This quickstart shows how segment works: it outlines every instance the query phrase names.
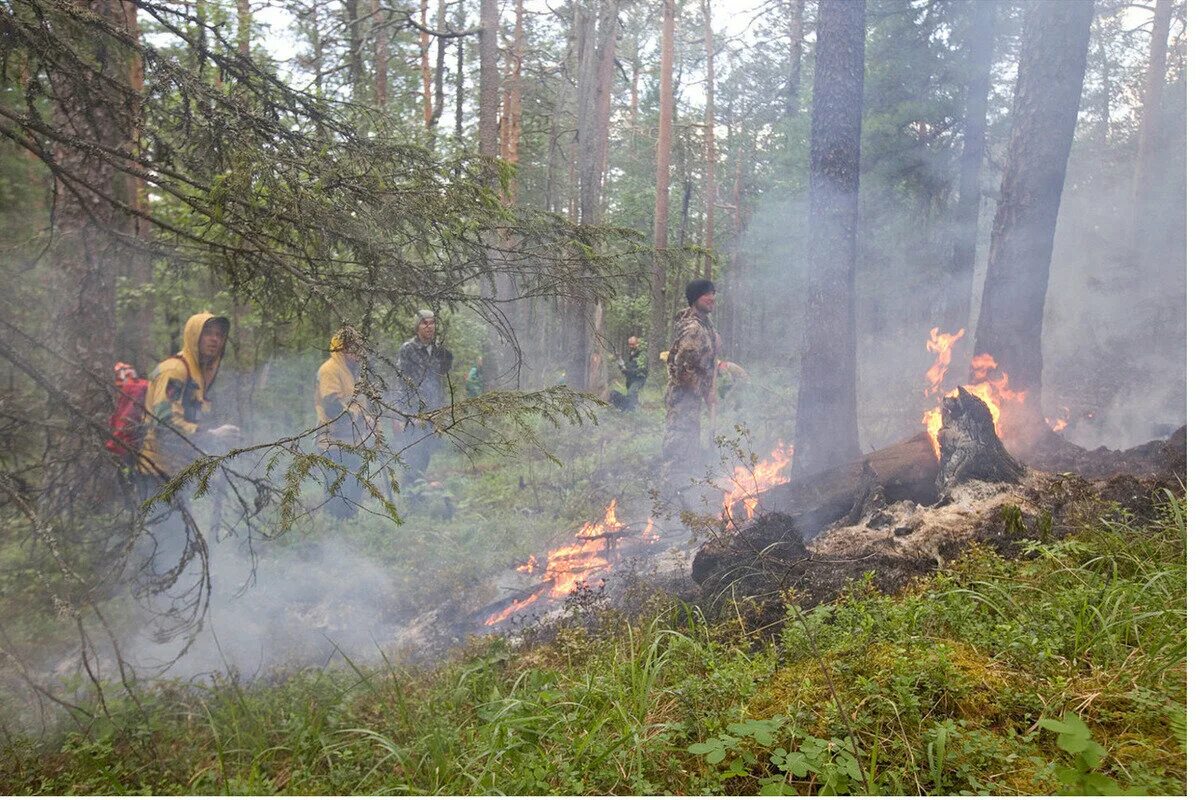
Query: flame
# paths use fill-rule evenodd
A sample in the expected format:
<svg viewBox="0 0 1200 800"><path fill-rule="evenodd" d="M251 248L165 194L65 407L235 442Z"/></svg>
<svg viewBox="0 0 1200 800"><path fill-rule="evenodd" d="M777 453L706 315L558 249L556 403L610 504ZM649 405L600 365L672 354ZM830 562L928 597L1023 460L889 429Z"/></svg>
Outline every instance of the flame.
<svg viewBox="0 0 1200 800"><path fill-rule="evenodd" d="M515 600L507 607L490 616L484 623L487 626L492 626L506 619L518 611L530 605L540 597L540 592L534 594L523 600Z"/></svg>
<svg viewBox="0 0 1200 800"><path fill-rule="evenodd" d="M647 518L646 524L641 535L642 539L648 542L657 542L661 537L655 530L655 524L653 514Z"/></svg>
<svg viewBox="0 0 1200 800"><path fill-rule="evenodd" d="M1002 412L1004 406L1012 404L1018 405L1023 403L1028 392L1024 391L1019 392L1009 389L1008 384L1009 379L1007 374L998 370L996 362L993 357L985 353L972 358L971 366L974 383L963 387L984 402L988 407L994 423L997 436L1003 439ZM998 377L987 377L992 372L998 373Z"/></svg>
<svg viewBox="0 0 1200 800"><path fill-rule="evenodd" d="M1053 432L1060 432L1066 428L1069 424L1070 418L1070 408L1062 405L1062 416L1056 419L1052 420L1048 417L1045 418L1046 423L1050 426Z"/></svg>
<svg viewBox="0 0 1200 800"><path fill-rule="evenodd" d="M940 461L940 446L937 440L937 433L942 427L941 409L940 407L941 385L950 364L953 346L966 332L962 327L956 334L942 333L936 325L931 329L926 346L927 351L936 354L935 362L925 373L928 385L924 391L926 397L938 397L938 405L924 413L922 421L930 438L936 457Z"/></svg>
<svg viewBox="0 0 1200 800"><path fill-rule="evenodd" d="M935 363L926 371L926 378L929 384L925 391L925 397L933 396L941 393L941 384L949 367L954 344L964 336L966 330L961 328L956 334L940 333L936 325L930 332L930 337L926 344L926 350L936 354Z"/></svg>
<svg viewBox="0 0 1200 800"><path fill-rule="evenodd" d="M624 530L625 526L617 516L617 499L613 498L606 507L603 520L599 522L585 522L574 536L577 541L550 551L547 555L543 578L548 587L534 593L524 600L517 601L488 618L484 624L491 626L503 621L517 611L546 596L554 598L566 597L580 585L585 584L591 575L608 570L613 566L608 557L611 547L611 534ZM530 560L516 570L531 574L537 568L537 558L531 555ZM653 525L648 523L647 530Z"/></svg>
<svg viewBox="0 0 1200 800"><path fill-rule="evenodd" d="M999 371L997 361L989 354L976 355L971 361L972 383L961 387L985 403L991 413L997 436L1003 439L1002 410L1006 405L1023 404L1027 392L1011 390L1008 385L1009 379L1007 373ZM949 366L953 346L963 334L963 329L953 335L940 333L938 327L933 327L925 348L937 355L934 363L925 374L929 385L925 390L925 397L938 396L938 405L924 413L922 420L932 445L936 458L940 461L940 447L937 436L943 425L941 410L941 385ZM944 395L949 398L957 396L957 388Z"/></svg>
<svg viewBox="0 0 1200 800"><path fill-rule="evenodd" d="M724 495L723 508L727 529L733 527L733 511L736 504L740 502L746 519L753 519L758 503L757 496L764 490L787 482L794 448L779 441L768 459L756 462L749 468L744 465L737 465L731 478L732 488Z"/></svg>

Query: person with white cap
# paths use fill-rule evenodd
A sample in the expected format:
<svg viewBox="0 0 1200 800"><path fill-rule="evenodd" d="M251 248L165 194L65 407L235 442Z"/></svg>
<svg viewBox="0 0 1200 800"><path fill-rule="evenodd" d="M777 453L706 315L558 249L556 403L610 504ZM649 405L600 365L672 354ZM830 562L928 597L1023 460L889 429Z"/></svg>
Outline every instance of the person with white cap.
<svg viewBox="0 0 1200 800"><path fill-rule="evenodd" d="M437 321L433 310L423 309L417 312L414 322L415 335L401 346L397 359L399 374L399 388L396 399L398 410L407 415L418 415L428 413L444 406L453 356L449 350L437 341ZM402 456L408 468L408 480L423 476L437 443L435 431L431 423L410 418L393 421L393 431L402 450Z"/></svg>

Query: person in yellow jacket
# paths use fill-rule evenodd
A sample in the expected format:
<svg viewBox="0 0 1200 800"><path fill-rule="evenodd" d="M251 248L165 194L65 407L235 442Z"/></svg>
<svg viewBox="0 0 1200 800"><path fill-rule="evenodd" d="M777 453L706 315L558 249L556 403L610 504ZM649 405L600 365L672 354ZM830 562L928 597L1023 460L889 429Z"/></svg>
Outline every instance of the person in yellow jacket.
<svg viewBox="0 0 1200 800"><path fill-rule="evenodd" d="M343 327L330 339L330 356L318 369L315 396L315 406L320 429L317 435L317 441L324 455L337 463L349 473L340 489L339 496L331 498L326 508L332 516L342 519L353 516L361 499L362 486L354 476L362 463L361 457L343 447L361 445L372 432L372 416L367 413L361 398L357 395L356 386L363 347L361 337L353 328ZM327 486L331 486L341 472L331 469L326 471Z"/></svg>
<svg viewBox="0 0 1200 800"><path fill-rule="evenodd" d="M139 459L139 471L159 481L170 478L209 448L230 447L240 432L235 425L211 426L212 411L208 396L219 370L230 328L229 319L202 312L191 316L184 326L182 350L159 363L151 373L145 401L146 427Z"/></svg>

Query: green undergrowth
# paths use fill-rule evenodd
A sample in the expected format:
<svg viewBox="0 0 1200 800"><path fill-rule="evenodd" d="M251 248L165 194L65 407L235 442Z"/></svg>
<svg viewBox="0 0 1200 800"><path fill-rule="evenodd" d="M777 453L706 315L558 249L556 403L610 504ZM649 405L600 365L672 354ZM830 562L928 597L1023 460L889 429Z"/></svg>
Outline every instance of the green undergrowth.
<svg viewBox="0 0 1200 800"><path fill-rule="evenodd" d="M106 717L98 707L75 713L80 729L37 740L9 734L0 759L0 789L8 793L570 794L1049 793L1183 793L1185 773L1185 504L1167 495L1157 520L1135 523L1115 512L1064 541L1028 545L1027 557L1010 561L981 548L895 597L879 594L867 578L850 587L837 602L805 610L794 604L778 635L768 640L746 636L736 615L716 623L665 597L648 604L637 620L582 606L537 644L483 638L434 669L343 662L255 683L166 684L130 700L110 690Z"/></svg>

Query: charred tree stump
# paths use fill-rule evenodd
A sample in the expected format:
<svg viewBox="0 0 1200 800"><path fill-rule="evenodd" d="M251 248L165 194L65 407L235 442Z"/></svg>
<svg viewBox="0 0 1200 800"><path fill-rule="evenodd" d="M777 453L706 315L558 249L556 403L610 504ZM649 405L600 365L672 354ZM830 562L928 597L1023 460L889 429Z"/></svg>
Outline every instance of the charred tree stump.
<svg viewBox="0 0 1200 800"><path fill-rule="evenodd" d="M791 569L780 561L795 563L804 555L807 546L832 526L864 522L877 517L886 522L885 506L906 500L926 507L947 499L947 489L965 481L1016 482L1025 470L1014 460L997 437L989 408L979 399L960 387L956 397L946 397L942 403L943 427L939 433L940 461L926 432L863 457L771 489L759 495L759 509L765 514L733 535L720 536L704 544L693 561L692 578L708 592L721 590L736 578L759 589Z"/></svg>
<svg viewBox="0 0 1200 800"><path fill-rule="evenodd" d="M944 398L941 405L943 425L937 436L942 458L936 482L937 491L944 494L948 488L968 480L977 479L992 482L1016 482L1025 470L1007 451L997 436L990 411L984 402L959 386L957 392Z"/></svg>

